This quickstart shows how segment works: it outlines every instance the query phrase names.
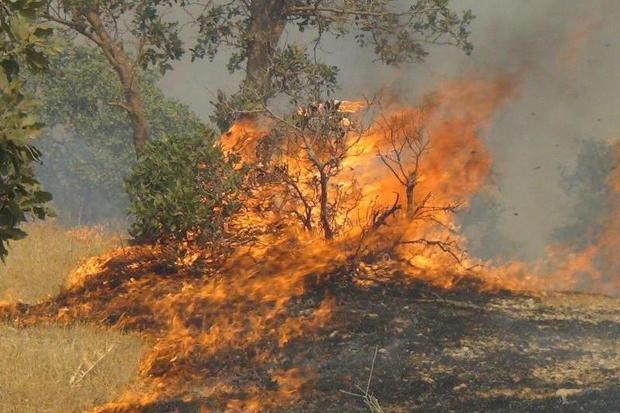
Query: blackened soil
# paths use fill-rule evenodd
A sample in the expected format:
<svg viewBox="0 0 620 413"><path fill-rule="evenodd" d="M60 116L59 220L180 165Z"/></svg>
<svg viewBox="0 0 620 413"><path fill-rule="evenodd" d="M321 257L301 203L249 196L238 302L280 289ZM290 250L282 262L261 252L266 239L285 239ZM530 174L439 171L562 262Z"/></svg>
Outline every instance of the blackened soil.
<svg viewBox="0 0 620 413"><path fill-rule="evenodd" d="M397 282L383 282L367 287L342 286L334 292L338 303L337 326L320 340L313 342L308 352L315 355L320 373L315 390L296 406L281 411L318 412L358 412L371 411L361 398L346 393L364 393L367 387L386 412L620 412L620 302L603 296L555 293L533 296L501 294L483 294L464 291L448 293L426 288L422 285L401 284ZM369 387L368 382L375 350L377 354Z"/></svg>
<svg viewBox="0 0 620 413"><path fill-rule="evenodd" d="M276 394L283 389L273 378L273 371L298 369L312 374L308 384L295 388L285 404L272 404L263 411L280 412L371 412L359 395L367 390L387 412L620 412L620 301L602 296L568 293L527 294L481 293L475 285L463 285L448 292L392 274L379 278L379 269L353 275L345 270L308 277L307 293L292 299L283 313L265 323L264 339L214 353L198 349L184 357L173 357L150 368L144 377L176 378L174 392L147 405L107 410L156 413L181 412L229 412L231 400L242 400L252 395L247 389ZM205 281L195 277L160 270L160 257L149 252L112 261L83 285L35 306L21 304L0 308L0 318L24 325L45 321L90 322L139 331L157 341L170 321L148 306L166 296L174 296L195 285L197 290ZM190 295L179 309L188 335L198 339L216 313L204 318L209 311L226 312L230 308L241 308L234 317L246 317L265 308L266 303L236 303L214 308L210 296ZM335 303L330 319L320 328L280 345L269 337L273 327L317 309L327 298ZM227 384L226 391L214 392L212 384Z"/></svg>

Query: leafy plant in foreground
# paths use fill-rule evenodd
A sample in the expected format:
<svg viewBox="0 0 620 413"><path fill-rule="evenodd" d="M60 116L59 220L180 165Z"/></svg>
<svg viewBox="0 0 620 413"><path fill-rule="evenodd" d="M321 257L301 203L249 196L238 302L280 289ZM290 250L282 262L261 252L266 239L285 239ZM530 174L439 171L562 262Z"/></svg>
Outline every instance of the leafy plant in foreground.
<svg viewBox="0 0 620 413"><path fill-rule="evenodd" d="M34 71L44 71L47 67L49 54L53 51L49 38L52 32L49 28L37 23L36 18L42 3L32 0L0 2L0 259L7 255L6 243L10 240L22 239L26 234L18 227L30 214L42 219L49 213L44 204L51 199L51 195L43 190L34 175L33 165L39 161L40 153L30 142L40 133L41 126L33 112L37 102L23 92L24 83L21 70L24 67Z"/></svg>
<svg viewBox="0 0 620 413"><path fill-rule="evenodd" d="M130 234L140 240L150 240L165 241L185 239L202 240L211 240L216 238L222 233L224 220L235 212L239 206L236 197L240 183L240 175L233 167L232 162L226 159L219 147L213 145L213 138L184 137L180 138L166 136L159 140L149 142L125 183L130 203L130 210L136 219L130 229Z"/></svg>

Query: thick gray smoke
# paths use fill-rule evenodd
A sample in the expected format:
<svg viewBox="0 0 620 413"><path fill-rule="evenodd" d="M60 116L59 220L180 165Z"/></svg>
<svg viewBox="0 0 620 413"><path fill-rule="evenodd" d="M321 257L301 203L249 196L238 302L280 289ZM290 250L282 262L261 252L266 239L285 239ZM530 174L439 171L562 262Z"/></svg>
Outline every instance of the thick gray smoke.
<svg viewBox="0 0 620 413"><path fill-rule="evenodd" d="M331 41L324 45L324 59L341 66L342 97L357 98L362 92L371 95L381 88L398 92L400 96L413 102L436 85L440 79L473 75L483 76L506 72L519 74L521 81L515 98L500 109L486 138L494 156L494 171L491 184L496 192L474 202L475 209L464 217L465 230L474 238L474 252L488 256L497 253L531 259L543 254L544 248L564 226L570 225L575 221L574 206L580 202L578 192L566 191L561 182L572 174L584 140L611 141L617 136L619 124L615 116L620 103L620 43L617 26L620 16L620 2L612 0L460 0L453 3L456 8L470 8L477 17L472 27L475 51L469 57L454 48L442 47L433 49L426 63L389 68L374 62L370 50L361 50L347 41ZM205 121L211 111L210 101L218 88L232 92L240 77L230 77L225 68L225 56L215 62L181 62L163 80L162 85L166 93L188 103Z"/></svg>

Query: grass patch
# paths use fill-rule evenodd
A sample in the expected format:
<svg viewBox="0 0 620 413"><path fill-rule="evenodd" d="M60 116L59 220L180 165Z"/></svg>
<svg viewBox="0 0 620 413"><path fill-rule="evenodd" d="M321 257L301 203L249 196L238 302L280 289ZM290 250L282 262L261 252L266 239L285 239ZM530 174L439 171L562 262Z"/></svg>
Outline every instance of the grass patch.
<svg viewBox="0 0 620 413"><path fill-rule="evenodd" d="M57 294L60 290L70 272L84 259L101 253L120 244L121 238L106 232L101 228L91 227L67 230L52 221L45 221L26 225L24 230L29 234L25 239L11 243L6 263L0 263L0 300L13 301L18 299L27 302L35 302L48 296Z"/></svg>
<svg viewBox="0 0 620 413"><path fill-rule="evenodd" d="M62 327L43 327L16 329L6 325L0 325L0 398L0 412L7 413L40 412L57 413L80 412L91 407L115 399L137 374L139 360L142 350L141 341L136 336L84 326Z"/></svg>
<svg viewBox="0 0 620 413"><path fill-rule="evenodd" d="M0 413L44 412L49 413L81 412L92 407L112 400L119 395L137 375L139 360L144 346L138 336L81 325L69 327L54 327L46 326L17 329L0 323ZM66 229L52 221L28 224L25 229L29 236L23 240L11 243L6 263L0 265L0 300L34 302L59 292L70 272L85 259L120 245L121 238L108 233L101 228Z"/></svg>

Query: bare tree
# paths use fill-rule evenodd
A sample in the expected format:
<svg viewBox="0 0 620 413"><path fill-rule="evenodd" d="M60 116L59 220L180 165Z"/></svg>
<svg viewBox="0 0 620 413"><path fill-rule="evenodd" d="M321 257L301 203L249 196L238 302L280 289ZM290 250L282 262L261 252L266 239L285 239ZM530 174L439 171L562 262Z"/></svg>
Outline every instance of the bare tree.
<svg viewBox="0 0 620 413"><path fill-rule="evenodd" d="M288 165L282 163L275 166L275 174L286 187L288 189L287 193L288 199L283 200L283 205L293 205L288 208L284 207L286 211L291 213L301 222L305 229L311 232L314 230L314 215L317 205L316 201L319 189L316 184L316 179L305 180L301 170L293 171L289 169Z"/></svg>
<svg viewBox="0 0 620 413"><path fill-rule="evenodd" d="M281 135L280 146L282 151L273 164L273 169L280 177L287 190L293 208L289 211L298 218L306 229L311 231L319 226L326 239L332 239L341 227L348 222L348 216L361 200L361 193L354 178L349 179L346 184L333 182L333 178L339 175L343 170L343 164L346 159L357 154L355 148L364 133L350 118L348 114L339 110L340 102L331 100L299 107L291 120L277 118L279 124L274 133Z"/></svg>
<svg viewBox="0 0 620 413"><path fill-rule="evenodd" d="M422 157L429 148L429 141L420 117L413 121L404 115L399 115L388 119L384 117L380 123L385 139L385 143L388 149L378 151L378 155L385 166L389 169L392 174L405 189L407 203L406 210L409 219L413 219L416 212L416 207L414 195L414 191L419 180L420 165Z"/></svg>
<svg viewBox="0 0 620 413"><path fill-rule="evenodd" d="M463 251L458 244L457 240L452 237L453 229L449 221L445 222L446 215L454 215L462 202L451 202L434 206L432 192L428 192L417 200L416 193L423 168L423 158L431 148L431 142L425 127L426 112L422 109L415 117L410 113L383 118L380 122L381 131L384 137L383 145L378 151L377 155L395 178L404 188L407 203L406 207L407 221L412 222L418 221L431 223L443 227L448 235L441 239L432 239L422 238L411 240L398 239L394 245L417 245L423 248L437 248L451 256L460 263L462 259ZM395 212L393 208L388 210L391 216ZM384 219L376 222L386 223Z"/></svg>

